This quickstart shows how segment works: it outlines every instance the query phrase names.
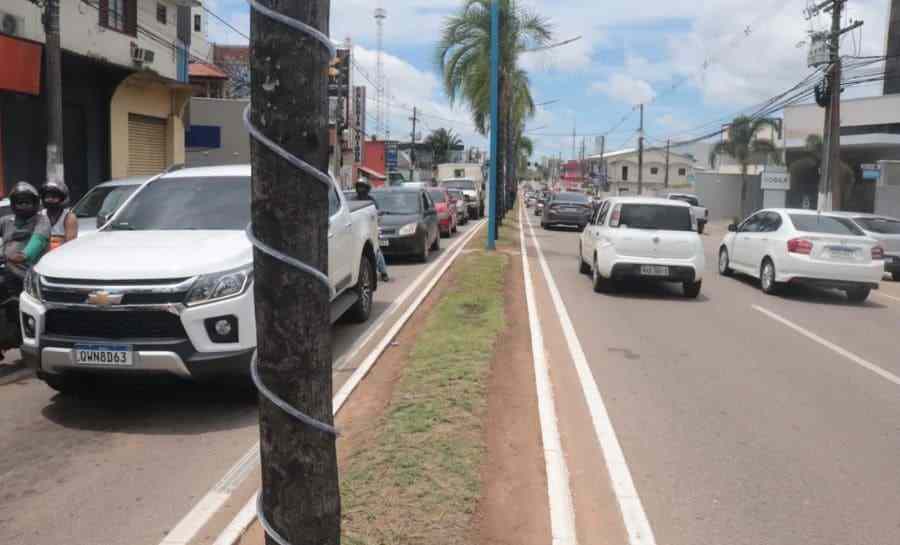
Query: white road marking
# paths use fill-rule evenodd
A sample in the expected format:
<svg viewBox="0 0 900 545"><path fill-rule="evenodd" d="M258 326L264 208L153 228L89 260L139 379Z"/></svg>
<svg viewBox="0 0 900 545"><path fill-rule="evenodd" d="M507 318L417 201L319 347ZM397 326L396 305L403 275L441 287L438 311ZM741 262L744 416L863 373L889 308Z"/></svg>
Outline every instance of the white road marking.
<svg viewBox="0 0 900 545"><path fill-rule="evenodd" d="M879 291L878 291L871 292L879 297L884 297L892 300L898 302L900 302L900 297L892 296L893 295L888 295Z"/></svg>
<svg viewBox="0 0 900 545"><path fill-rule="evenodd" d="M542 331L534 290L525 239L524 228L520 232L521 251L533 357L541 432L544 451L551 525L552 543L560 545L566 544L577 545L577 538L574 509L569 482L569 473L562 446L559 432L552 384L547 363ZM525 219L520 212L520 220Z"/></svg>
<svg viewBox="0 0 900 545"><path fill-rule="evenodd" d="M896 385L900 387L900 377L825 339L806 329L771 311L756 305L752 305L753 309L784 325L827 348Z"/></svg>
<svg viewBox="0 0 900 545"><path fill-rule="evenodd" d="M539 261L567 342L593 423L594 428L611 481L612 488L618 503L630 545L655 545L656 541L652 529L633 481L632 476L604 402L593 376L569 315L530 221L527 222L533 244L537 250Z"/></svg>
<svg viewBox="0 0 900 545"><path fill-rule="evenodd" d="M440 269L374 349L356 370L333 398L333 413L337 414L357 386L365 377L394 338L460 254L467 244L484 224L485 220L477 223L438 260L420 275L419 279L424 279L440 264ZM186 545L224 504L231 495L236 485L225 493L218 484L197 504L159 545ZM255 519L256 494L255 493L217 539L214 545L232 545ZM229 481L229 475L238 474L245 476L259 461L259 441L228 473L222 482ZM409 297L422 282L418 280L401 295L401 299L395 302L397 308L403 304L403 298ZM369 333L365 343L360 344L356 351L366 344L373 335ZM244 460L249 457L252 462L245 470Z"/></svg>

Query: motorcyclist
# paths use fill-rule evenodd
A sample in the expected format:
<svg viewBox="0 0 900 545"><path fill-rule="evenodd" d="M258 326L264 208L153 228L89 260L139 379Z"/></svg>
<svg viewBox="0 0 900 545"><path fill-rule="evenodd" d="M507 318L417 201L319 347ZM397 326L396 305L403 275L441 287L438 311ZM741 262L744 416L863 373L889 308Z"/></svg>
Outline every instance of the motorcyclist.
<svg viewBox="0 0 900 545"><path fill-rule="evenodd" d="M11 206L12 214L0 218L0 239L2 239L2 252L7 264L7 270L21 281L25 276L29 267L38 261L46 250L50 236L50 225L46 217L40 213L40 194L30 183L20 181L13 187L8 196Z"/></svg>
<svg viewBox="0 0 900 545"><path fill-rule="evenodd" d="M40 194L44 209L41 213L47 218L50 228L49 250L53 250L65 243L75 239L78 235L78 222L75 214L69 206L69 190L64 182L49 181L41 187Z"/></svg>
<svg viewBox="0 0 900 545"><path fill-rule="evenodd" d="M360 178L358 182L355 184L355 188L358 200L369 200L373 202L377 209L377 203L371 195L371 186L364 178ZM387 270L385 258L379 246L375 249L376 261L376 267L382 281L387 282L391 281Z"/></svg>

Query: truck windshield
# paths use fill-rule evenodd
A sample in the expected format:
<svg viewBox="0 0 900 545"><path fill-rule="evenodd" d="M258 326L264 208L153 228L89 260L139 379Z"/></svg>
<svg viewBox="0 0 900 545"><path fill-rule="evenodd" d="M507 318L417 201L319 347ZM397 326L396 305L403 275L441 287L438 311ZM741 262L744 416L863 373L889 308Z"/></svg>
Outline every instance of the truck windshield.
<svg viewBox="0 0 900 545"><path fill-rule="evenodd" d="M244 230L249 223L251 215L250 200L250 177L223 177L219 178L173 178L156 180L141 190L127 206L116 217L110 228L114 230Z"/></svg>
<svg viewBox="0 0 900 545"><path fill-rule="evenodd" d="M418 192L406 191L377 191L370 193L375 200L379 212L390 215L410 215L419 213L420 194Z"/></svg>
<svg viewBox="0 0 900 545"><path fill-rule="evenodd" d="M454 181L448 181L441 183L442 187L449 188L459 189L464 190L477 190L474 182L470 180L456 180Z"/></svg>
<svg viewBox="0 0 900 545"><path fill-rule="evenodd" d="M619 226L635 229L645 229L679 231L693 231L692 223L689 208L685 206L640 204L622 204Z"/></svg>
<svg viewBox="0 0 900 545"><path fill-rule="evenodd" d="M101 210L106 213L114 211L120 205L140 186L138 185L132 185L128 186L116 186L98 187L90 191L74 208L74 212L78 218L90 218L95 217L99 214Z"/></svg>

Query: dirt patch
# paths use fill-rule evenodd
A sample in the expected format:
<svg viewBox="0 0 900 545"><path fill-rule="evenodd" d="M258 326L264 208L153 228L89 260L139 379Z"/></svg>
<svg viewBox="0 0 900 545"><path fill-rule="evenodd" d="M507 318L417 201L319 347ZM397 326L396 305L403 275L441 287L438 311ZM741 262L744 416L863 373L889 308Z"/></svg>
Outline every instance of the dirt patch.
<svg viewBox="0 0 900 545"><path fill-rule="evenodd" d="M552 541L545 469L537 403L530 333L521 260L512 258L506 272L504 284L505 311L507 327L499 339L491 365L488 386L488 405L485 434L487 453L482 469L483 493L477 511L478 543L482 545L545 545Z"/></svg>

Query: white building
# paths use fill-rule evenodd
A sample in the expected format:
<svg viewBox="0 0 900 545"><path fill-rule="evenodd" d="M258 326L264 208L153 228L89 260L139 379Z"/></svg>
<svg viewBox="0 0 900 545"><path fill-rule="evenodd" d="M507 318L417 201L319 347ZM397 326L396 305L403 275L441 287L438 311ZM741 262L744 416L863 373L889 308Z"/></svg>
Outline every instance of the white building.
<svg viewBox="0 0 900 545"><path fill-rule="evenodd" d="M615 195L636 195L638 191L638 149L627 149L588 157L591 171L599 171L601 159L605 162L610 194ZM643 191L647 196L664 190L666 184L666 150L651 148L644 151L643 166ZM694 162L690 157L674 153L669 153L668 178L668 187L673 188L690 186L694 171Z"/></svg>
<svg viewBox="0 0 900 545"><path fill-rule="evenodd" d="M76 197L92 186L107 179L158 172L171 165L184 162L184 114L191 92L188 83L188 65L192 56L209 55L202 10L199 0L60 0L60 11L65 179ZM43 180L46 142L46 108L44 103L43 50L45 39L41 7L29 1L0 1L0 107L0 134L16 134L16 138L3 138L0 146L0 190L8 189L12 181L23 179L39 183Z"/></svg>

